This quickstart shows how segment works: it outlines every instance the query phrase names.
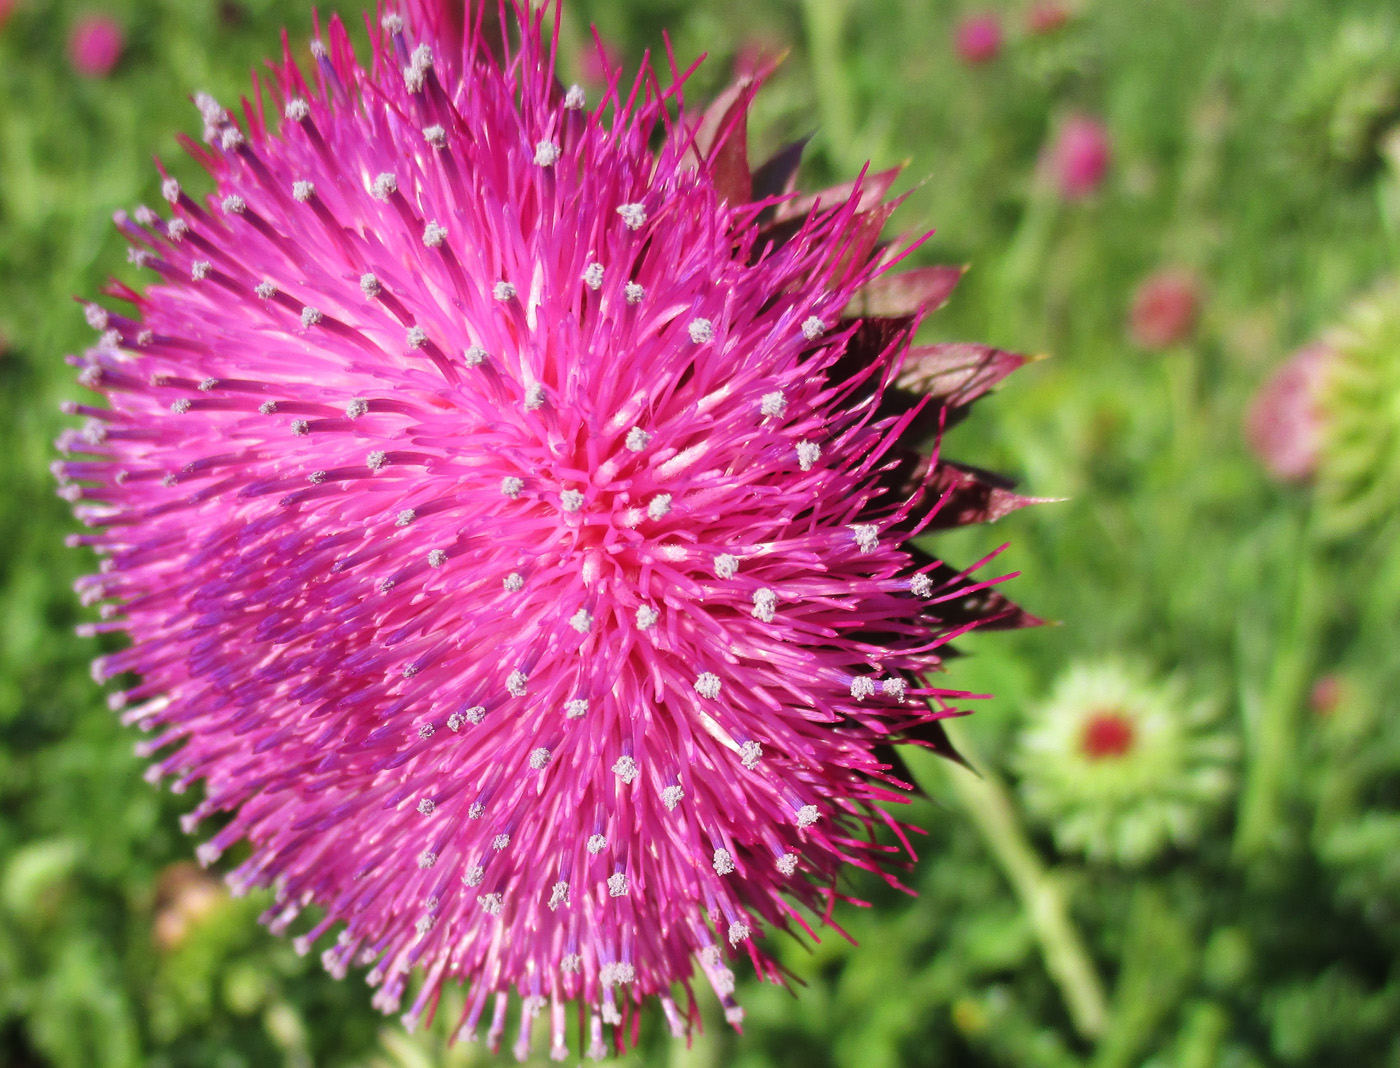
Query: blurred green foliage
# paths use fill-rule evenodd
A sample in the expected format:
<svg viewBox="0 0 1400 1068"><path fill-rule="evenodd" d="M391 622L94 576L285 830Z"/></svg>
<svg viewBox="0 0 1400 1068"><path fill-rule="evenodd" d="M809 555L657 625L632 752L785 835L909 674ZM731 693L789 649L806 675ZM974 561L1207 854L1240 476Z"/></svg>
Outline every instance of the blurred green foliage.
<svg viewBox="0 0 1400 1068"><path fill-rule="evenodd" d="M784 1065L1226 1066L1400 1064L1400 656L1400 555L1396 501L1347 538L1322 536L1309 489L1275 487L1242 443L1241 413L1268 371L1395 266L1400 197L1383 148L1400 114L1400 37L1393 5L1374 0L1076 2L1069 22L1048 34L1029 33L1024 5L988 1L1008 29L1001 56L976 68L957 61L952 31L969 6L941 0L573 0L565 24L565 69L582 70L590 22L630 67L669 30L680 63L708 51L691 93L701 99L724 84L738 56L793 50L756 106L755 154L810 133L806 186L907 160L902 226L938 228L919 258L973 267L950 306L927 323L928 337L982 341L1053 356L1024 370L948 438L948 454L1015 474L1036 495L1066 498L938 541L938 551L965 564L1006 540L1015 596L1059 627L970 638L950 680L990 698L959 734L985 774L915 760L924 789L907 814L926 831L909 898L856 878L849 890L874 906L836 912L859 950L829 930L818 945L780 948L804 990L741 986L749 1016L742 1038L715 1023L687 1050L649 1019L637 1063ZM63 51L76 4L23 0L0 30L0 454L8 457L0 531L0 1057L9 1068L479 1064L490 1054L444 1043L449 1012L420 1036L374 1014L358 981L336 982L254 922L266 900L233 900L181 863L193 853L176 820L191 801L153 791L86 669L94 644L72 636L82 613L68 587L93 561L61 547L72 522L47 473L61 399L78 395L62 357L90 341L75 294L92 295L109 273L134 280L109 215L158 196L152 152L195 188L204 188L173 137L198 128L188 92L237 99L285 21L296 44L309 33L310 13L267 0L111 0L128 36L123 60L106 80L75 77ZM1239 790L1197 844L1130 871L1056 852L1053 835L1026 826L1009 761L1018 734L1068 665L1104 654L1131 656L1220 708L1241 753ZM1194 333L1162 352L1135 348L1125 327L1134 286L1165 265L1200 279L1202 312ZM1059 122L1081 112L1106 123L1115 156L1104 188L1084 202L1062 203L1038 160ZM1333 677L1333 699L1309 700L1322 675Z"/></svg>

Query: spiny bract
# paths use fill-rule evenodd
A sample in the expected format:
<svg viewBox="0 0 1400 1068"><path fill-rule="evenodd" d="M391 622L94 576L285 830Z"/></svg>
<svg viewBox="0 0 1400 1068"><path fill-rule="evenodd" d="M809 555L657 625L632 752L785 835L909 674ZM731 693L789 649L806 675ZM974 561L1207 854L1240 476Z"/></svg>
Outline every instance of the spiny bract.
<svg viewBox="0 0 1400 1068"><path fill-rule="evenodd" d="M844 864L886 872L900 861L873 833L902 785L875 747L905 739L944 749L939 723L957 694L930 686L946 641L970 627L1032 622L986 583L915 552L914 534L994 517L1025 502L985 474L924 456L946 421L1022 361L974 344L909 347L920 314L945 299L960 271L937 267L892 273L903 252L880 242L894 171L809 198L791 192L801 145L750 171L745 126L754 83L738 84L698 117L645 66L629 92L614 79L599 101L554 80L556 33L520 4L501 26L478 10L411 0L371 28L372 66L360 68L339 22L314 38L309 81L286 49L269 83L237 117L200 95L207 148L189 144L218 187L202 198L165 179L169 212L117 216L135 263L160 277L144 294L113 283L132 313L88 305L102 341L76 363L108 406L70 405L90 422L64 435L57 472L103 564L79 589L130 646L96 661L97 679L133 678L113 702L150 737L151 777L205 790L184 825L229 814L198 855L206 863L246 841L231 885L275 887L274 930L316 911L299 950L340 928L322 960L334 974L366 965L381 1009L397 1010L412 975L421 976L406 1019L432 1012L446 980L468 984L460 1034L501 1040L512 989L521 998L519 1055L546 1006L552 1055L563 1058L570 1001L591 1054L635 1040L636 1007L656 995L678 1035L695 1020L694 962L738 1024L731 960L743 954L765 978L782 978L760 937L827 914Z"/></svg>

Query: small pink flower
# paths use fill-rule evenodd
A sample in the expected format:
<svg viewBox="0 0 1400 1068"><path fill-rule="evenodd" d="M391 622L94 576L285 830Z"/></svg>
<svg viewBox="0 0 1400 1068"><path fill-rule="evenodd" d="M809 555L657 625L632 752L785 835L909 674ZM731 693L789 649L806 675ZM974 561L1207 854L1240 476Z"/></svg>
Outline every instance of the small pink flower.
<svg viewBox="0 0 1400 1068"><path fill-rule="evenodd" d="M970 65L980 65L992 61L999 55L1003 42L1003 32L1000 20L994 13L981 13L969 16L960 23L956 32L956 51L961 60Z"/></svg>
<svg viewBox="0 0 1400 1068"><path fill-rule="evenodd" d="M1327 674L1316 679L1309 693L1309 708L1320 718L1329 718L1341 707L1346 697L1346 687L1342 678L1336 674Z"/></svg>
<svg viewBox="0 0 1400 1068"><path fill-rule="evenodd" d="M1314 343L1301 349L1275 370L1256 395L1247 412L1245 430L1247 442L1270 475L1281 482L1307 482L1316 473L1323 424L1317 397L1335 355L1326 343Z"/></svg>
<svg viewBox="0 0 1400 1068"><path fill-rule="evenodd" d="M1026 16L1026 27L1028 32L1035 35L1047 35L1056 31L1065 25L1072 18L1068 8L1052 0L1044 0L1032 5Z"/></svg>
<svg viewBox="0 0 1400 1068"><path fill-rule="evenodd" d="M68 45L70 61L77 72L85 76L95 78L107 76L117 64L124 47L124 36L121 26L114 18L101 14L87 14L79 17L70 34Z"/></svg>
<svg viewBox="0 0 1400 1068"><path fill-rule="evenodd" d="M1198 281L1191 272L1180 269L1163 269L1146 278L1138 287L1133 297L1129 320L1129 332L1135 345L1148 349L1164 349L1185 341L1192 335L1198 318L1200 298Z"/></svg>
<svg viewBox="0 0 1400 1068"><path fill-rule="evenodd" d="M7 23L17 6L17 0L0 0L0 30Z"/></svg>
<svg viewBox="0 0 1400 1068"><path fill-rule="evenodd" d="M1055 181L1063 197L1069 200L1083 199L1097 191L1105 178L1112 156L1107 130L1099 120L1083 115L1076 115L1069 118L1062 126L1050 150L1050 163Z"/></svg>

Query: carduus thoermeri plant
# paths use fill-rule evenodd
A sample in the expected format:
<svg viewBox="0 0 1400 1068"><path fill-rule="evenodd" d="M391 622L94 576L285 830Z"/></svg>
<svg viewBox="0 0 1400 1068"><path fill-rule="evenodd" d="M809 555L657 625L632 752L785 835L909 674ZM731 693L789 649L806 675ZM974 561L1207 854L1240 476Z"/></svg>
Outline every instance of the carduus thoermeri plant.
<svg viewBox="0 0 1400 1068"><path fill-rule="evenodd" d="M416 974L408 1021L433 1013L445 983L466 984L459 1034L501 1041L515 992L522 1058L541 1017L555 1058L568 1054L566 1023L576 1010L582 1048L596 1056L636 1039L637 1008L654 996L678 1035L696 1021L696 968L737 1025L734 961L781 980L763 938L828 918L847 865L898 876L903 829L880 805L904 794L890 742L910 741L948 752L939 724L963 695L935 684L948 640L972 627L1033 623L983 579L922 554L911 537L996 516L1025 502L993 476L931 456L942 427L1022 360L979 345L910 346L920 315L945 300L959 269L896 270L913 243L884 244L892 171L810 197L792 192L800 144L751 170L745 124L756 82L740 82L698 115L646 65L629 88L614 80L597 100L554 80L557 25L518 4L506 18L410 0L371 27L372 63L359 67L340 23L314 35L309 76L285 54L238 116L199 96L207 148L189 144L217 187L200 197L165 178L168 211L118 215L135 263L157 276L146 292L110 286L134 311L87 306L102 341L75 363L106 406L70 405L90 422L64 435L57 472L103 564L79 589L129 645L96 661L96 678L126 680L112 704L146 732L151 778L204 789L184 826L228 814L197 854L206 864L245 841L232 888L274 887L270 926L322 951L332 974L366 966L379 1008L394 1012Z"/></svg>

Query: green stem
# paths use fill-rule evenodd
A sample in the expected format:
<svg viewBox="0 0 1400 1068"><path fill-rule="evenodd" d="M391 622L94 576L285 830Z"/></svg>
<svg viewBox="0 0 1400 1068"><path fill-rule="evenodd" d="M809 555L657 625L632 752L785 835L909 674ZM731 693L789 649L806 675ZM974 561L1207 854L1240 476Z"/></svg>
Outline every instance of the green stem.
<svg viewBox="0 0 1400 1068"><path fill-rule="evenodd" d="M845 74L846 68L842 53L842 41L848 10L848 0L804 0L802 8L811 55L813 77L820 110L826 126L825 141L833 159L844 168L851 154L855 128L851 95Z"/></svg>
<svg viewBox="0 0 1400 1068"><path fill-rule="evenodd" d="M1299 715L1313 667L1313 654L1321 621L1320 567L1312 535L1313 522L1311 515L1303 526L1297 558L1302 562L1295 579L1290 620L1279 642L1261 711L1250 727L1250 758L1240 799L1234 846L1236 860L1246 864L1268 851L1281 825L1284 792L1292 777Z"/></svg>
<svg viewBox="0 0 1400 1068"><path fill-rule="evenodd" d="M1023 905L1041 949L1047 970L1058 987L1077 1031L1084 1037L1093 1040L1103 1033L1107 1020L1107 1004L1104 988L1085 945L1070 916L1060 883L1042 864L1021 823L1007 788L993 772L984 768L979 775L945 762L947 779ZM936 757L913 750L905 756L917 779L931 778ZM952 721L944 721L951 741L970 763L979 763L964 733Z"/></svg>

